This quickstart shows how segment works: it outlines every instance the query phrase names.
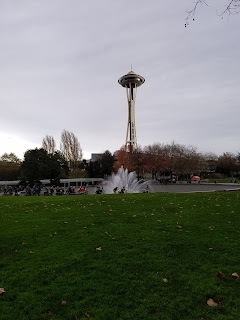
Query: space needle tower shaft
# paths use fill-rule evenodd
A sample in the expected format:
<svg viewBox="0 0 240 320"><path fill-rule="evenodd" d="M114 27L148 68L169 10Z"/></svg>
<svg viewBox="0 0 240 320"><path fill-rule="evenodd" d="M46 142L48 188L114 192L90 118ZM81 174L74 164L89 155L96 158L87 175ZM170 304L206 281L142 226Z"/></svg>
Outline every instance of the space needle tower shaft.
<svg viewBox="0 0 240 320"><path fill-rule="evenodd" d="M140 86L145 82L145 80L142 76L138 75L132 71L131 71L126 75L125 75L118 80L119 84L126 88L128 107L128 115L127 130L125 146L126 151L130 151L130 152L136 149L137 147L136 124L135 123L135 104L137 89Z"/></svg>

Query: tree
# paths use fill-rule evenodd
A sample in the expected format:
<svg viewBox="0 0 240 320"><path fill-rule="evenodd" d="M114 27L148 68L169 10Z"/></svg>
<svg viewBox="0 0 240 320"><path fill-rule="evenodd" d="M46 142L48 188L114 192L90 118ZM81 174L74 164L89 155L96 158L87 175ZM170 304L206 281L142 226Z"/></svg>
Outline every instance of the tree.
<svg viewBox="0 0 240 320"><path fill-rule="evenodd" d="M218 159L218 156L215 154L211 152L210 152L202 155L202 163L201 174L207 177L209 177L216 172L216 168Z"/></svg>
<svg viewBox="0 0 240 320"><path fill-rule="evenodd" d="M0 158L0 180L16 180L20 178L21 174L21 160L13 153L4 153Z"/></svg>
<svg viewBox="0 0 240 320"><path fill-rule="evenodd" d="M47 151L42 148L40 149L36 148L36 149L27 150L24 155L24 160L22 164L23 174L24 178L29 181L33 182L36 180L44 179L48 179L50 174L49 165L49 156L47 152Z"/></svg>
<svg viewBox="0 0 240 320"><path fill-rule="evenodd" d="M99 161L97 160L95 161L91 161L87 164L86 169L87 172L89 177L94 177L99 178L103 177L102 174L101 166Z"/></svg>
<svg viewBox="0 0 240 320"><path fill-rule="evenodd" d="M110 151L106 150L105 152L94 161L90 161L88 164L85 159L83 162L83 166L86 171L87 172L89 177L101 177L103 178L108 175L111 175L114 169L114 157L111 153Z"/></svg>
<svg viewBox="0 0 240 320"><path fill-rule="evenodd" d="M130 152L126 151L124 147L123 147L118 151L117 160L115 164L115 171L122 166L126 169L126 168L130 171L128 172L135 171L138 177L143 177L145 173L151 173L153 179L157 179L158 174L168 169L170 161L169 157L165 150L164 146L160 144L155 144L147 146L142 150L140 147Z"/></svg>
<svg viewBox="0 0 240 320"><path fill-rule="evenodd" d="M143 177L144 173L144 154L142 148L139 146L135 149L131 151L133 152L129 153L129 170L131 171L135 171L137 175L138 178Z"/></svg>
<svg viewBox="0 0 240 320"><path fill-rule="evenodd" d="M185 176L189 176L192 174L196 174L200 172L201 170L202 162L202 158L200 153L198 153L196 147L192 146L186 146L174 143L170 145L166 146L166 150L170 159L171 159L169 167L171 175L173 172L177 177L185 175Z"/></svg>
<svg viewBox="0 0 240 320"><path fill-rule="evenodd" d="M114 165L115 172L116 171L123 166L124 169L128 169L129 172L135 171L136 172L138 177L142 175L143 175L142 153L143 152L141 148L139 146L135 149L130 151L130 152L126 150L125 146L123 146L117 153L117 160Z"/></svg>
<svg viewBox="0 0 240 320"><path fill-rule="evenodd" d="M226 0L228 1L224 4L222 9L217 14L222 17L227 14L227 15L238 14L240 11L240 0ZM210 6L208 0L197 0L191 10L187 11L187 15L185 27L189 24L189 20L192 19L193 19L194 22L196 12L199 6L201 5Z"/></svg>
<svg viewBox="0 0 240 320"><path fill-rule="evenodd" d="M11 163L18 164L22 163L21 162L21 160L13 153L5 153L1 156L0 161Z"/></svg>
<svg viewBox="0 0 240 320"><path fill-rule="evenodd" d="M64 130L62 131L61 138L60 149L68 164L72 170L77 169L82 158L82 150L80 146L80 144L77 137L71 132Z"/></svg>
<svg viewBox="0 0 240 320"><path fill-rule="evenodd" d="M49 154L49 178L51 181L51 183L58 184L61 177L62 178L67 178L69 174L69 168L67 162L63 156L60 151L56 151L52 154Z"/></svg>
<svg viewBox="0 0 240 320"><path fill-rule="evenodd" d="M166 151L166 149L164 145L159 144L155 144L145 147L144 152L143 158L144 168L145 171L152 174L152 179L157 179L158 175L168 170L170 163L170 158Z"/></svg>
<svg viewBox="0 0 240 320"><path fill-rule="evenodd" d="M49 154L43 148L39 149L38 148L26 151L24 155L24 160L22 164L23 173L23 177L31 183L44 179L49 179L52 181L58 180L62 177L66 177L69 171L69 169L66 161L62 154L58 151L53 154Z"/></svg>
<svg viewBox="0 0 240 320"><path fill-rule="evenodd" d="M46 153L53 154L56 150L56 144L54 138L52 136L46 135L47 136L42 139L42 148L48 152Z"/></svg>
<svg viewBox="0 0 240 320"><path fill-rule="evenodd" d="M100 157L97 161L99 161L101 169L102 176L111 175L113 171L114 167L114 157L111 153L110 151L106 150Z"/></svg>
<svg viewBox="0 0 240 320"><path fill-rule="evenodd" d="M114 166L115 170L116 171L123 166L124 170L125 169L127 168L130 172L130 161L131 153L127 151L126 150L125 146L122 146L120 150L118 150L117 155L117 161L116 161Z"/></svg>
<svg viewBox="0 0 240 320"><path fill-rule="evenodd" d="M223 155L219 156L217 163L216 170L216 172L221 173L227 176L231 176L233 180L234 174L235 176L240 169L240 168L238 160L238 157L231 153L223 153Z"/></svg>

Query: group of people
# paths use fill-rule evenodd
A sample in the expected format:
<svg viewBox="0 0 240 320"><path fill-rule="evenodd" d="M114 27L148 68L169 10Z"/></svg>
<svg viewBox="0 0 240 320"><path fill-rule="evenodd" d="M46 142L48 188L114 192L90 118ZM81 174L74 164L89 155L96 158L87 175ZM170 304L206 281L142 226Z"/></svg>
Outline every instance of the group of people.
<svg viewBox="0 0 240 320"><path fill-rule="evenodd" d="M57 186L57 187L51 186L49 190L49 188L45 187L44 191L44 195L48 196L49 195L70 195L77 194L76 191L75 187L70 186L66 189L65 189L62 187ZM82 186L78 188L78 194L83 195L83 194L87 194L87 186Z"/></svg>
<svg viewBox="0 0 240 320"><path fill-rule="evenodd" d="M124 187L119 191L118 192L118 187L116 187L113 189L113 193L115 194L120 193L118 194L122 193L122 194L126 192L125 187ZM95 194L103 194L104 192L103 187L99 188L101 187L98 186L95 192Z"/></svg>
<svg viewBox="0 0 240 320"><path fill-rule="evenodd" d="M21 194L23 195L30 196L38 196L42 195L46 196L61 195L76 195L74 194L84 195L88 194L88 190L87 186L79 186L76 193L76 187L70 186L67 188L65 188L57 186L50 186L52 187L43 186L41 189L40 185L35 185L31 188L30 185L25 186L27 187L19 186L13 187L11 186L0 188L0 194L7 195L13 195L17 196ZM123 194L127 193L127 190L123 186L119 191L117 186L113 190L114 195L115 194ZM97 186L97 190L96 188L95 194L104 194L104 190L103 187ZM144 193L148 193L149 189L148 184L143 192Z"/></svg>
<svg viewBox="0 0 240 320"><path fill-rule="evenodd" d="M95 194L103 194L104 192L103 187L101 188L98 186L95 192Z"/></svg>
<svg viewBox="0 0 240 320"><path fill-rule="evenodd" d="M120 194L124 194L126 191L125 187L122 187L120 191L118 191L118 187L116 187L113 189L113 193L115 194L119 193Z"/></svg>
<svg viewBox="0 0 240 320"><path fill-rule="evenodd" d="M84 195L88 194L87 187L88 186L82 186L78 188L78 194Z"/></svg>
<svg viewBox="0 0 240 320"><path fill-rule="evenodd" d="M34 185L32 189L28 184L26 187L26 196L28 196L35 195L40 196L41 190L40 186L36 185L38 186Z"/></svg>
<svg viewBox="0 0 240 320"><path fill-rule="evenodd" d="M44 187L44 194L45 196L62 195L70 195L77 194L76 191L75 187L71 186L70 186L66 189L65 189L62 187L56 186L58 187L51 186L50 188L46 187ZM78 188L78 194L83 195L83 194L87 194L87 186L82 186Z"/></svg>
<svg viewBox="0 0 240 320"><path fill-rule="evenodd" d="M118 187L116 187L113 189L113 193L116 194L124 194L127 192L125 188L126 187L122 187L120 191L118 191ZM146 188L141 192L145 193L149 193L149 187L147 184Z"/></svg>
<svg viewBox="0 0 240 320"><path fill-rule="evenodd" d="M65 188L57 186L50 186L52 187L43 186L41 189L40 185L35 185L32 187L29 185L25 186L27 187L22 186L18 186L12 187L13 186L8 186L1 188L0 186L0 194L7 196L11 196L13 195L17 196L21 195L32 196L38 196L42 195L47 196L60 195L64 195L81 194L79 195L87 194L87 186L82 186L77 189L77 194L75 188L71 186L65 189Z"/></svg>
<svg viewBox="0 0 240 320"><path fill-rule="evenodd" d="M46 196L53 196L54 194L57 195L64 195L64 193L65 193L63 188L61 188L58 186L56 187L52 186L49 188L45 186L43 188L43 195Z"/></svg>
<svg viewBox="0 0 240 320"><path fill-rule="evenodd" d="M10 186L8 187L0 188L0 193L2 193L4 195L19 195L20 188L18 187L14 187L14 188Z"/></svg>

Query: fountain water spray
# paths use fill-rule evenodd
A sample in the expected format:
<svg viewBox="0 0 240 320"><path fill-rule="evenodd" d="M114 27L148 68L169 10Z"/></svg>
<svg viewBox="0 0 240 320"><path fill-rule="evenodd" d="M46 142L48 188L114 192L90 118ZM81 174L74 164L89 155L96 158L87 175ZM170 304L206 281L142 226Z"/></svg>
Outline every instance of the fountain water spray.
<svg viewBox="0 0 240 320"><path fill-rule="evenodd" d="M108 177L108 179L102 182L102 186L104 193L109 194L110 194L114 193L113 189L117 188L117 191L121 193L122 190L124 190L124 193L135 193L152 192L151 186L149 185L152 181L141 179L143 180L138 180L136 173L137 172L128 172L128 169L123 170L125 169L123 167L119 168L117 174L112 173L112 175Z"/></svg>

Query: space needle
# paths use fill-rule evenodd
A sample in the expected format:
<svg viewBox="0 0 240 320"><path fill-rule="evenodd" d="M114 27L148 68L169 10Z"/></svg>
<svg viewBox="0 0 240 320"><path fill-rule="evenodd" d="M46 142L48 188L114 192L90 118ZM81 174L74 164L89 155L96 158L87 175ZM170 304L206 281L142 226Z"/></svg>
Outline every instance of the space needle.
<svg viewBox="0 0 240 320"><path fill-rule="evenodd" d="M126 151L130 152L136 149L137 147L136 127L135 122L135 104L137 89L140 86L145 82L145 79L141 76L132 71L129 72L129 73L121 77L118 81L119 84L126 88L127 97L128 105L128 115L127 130L125 147Z"/></svg>

